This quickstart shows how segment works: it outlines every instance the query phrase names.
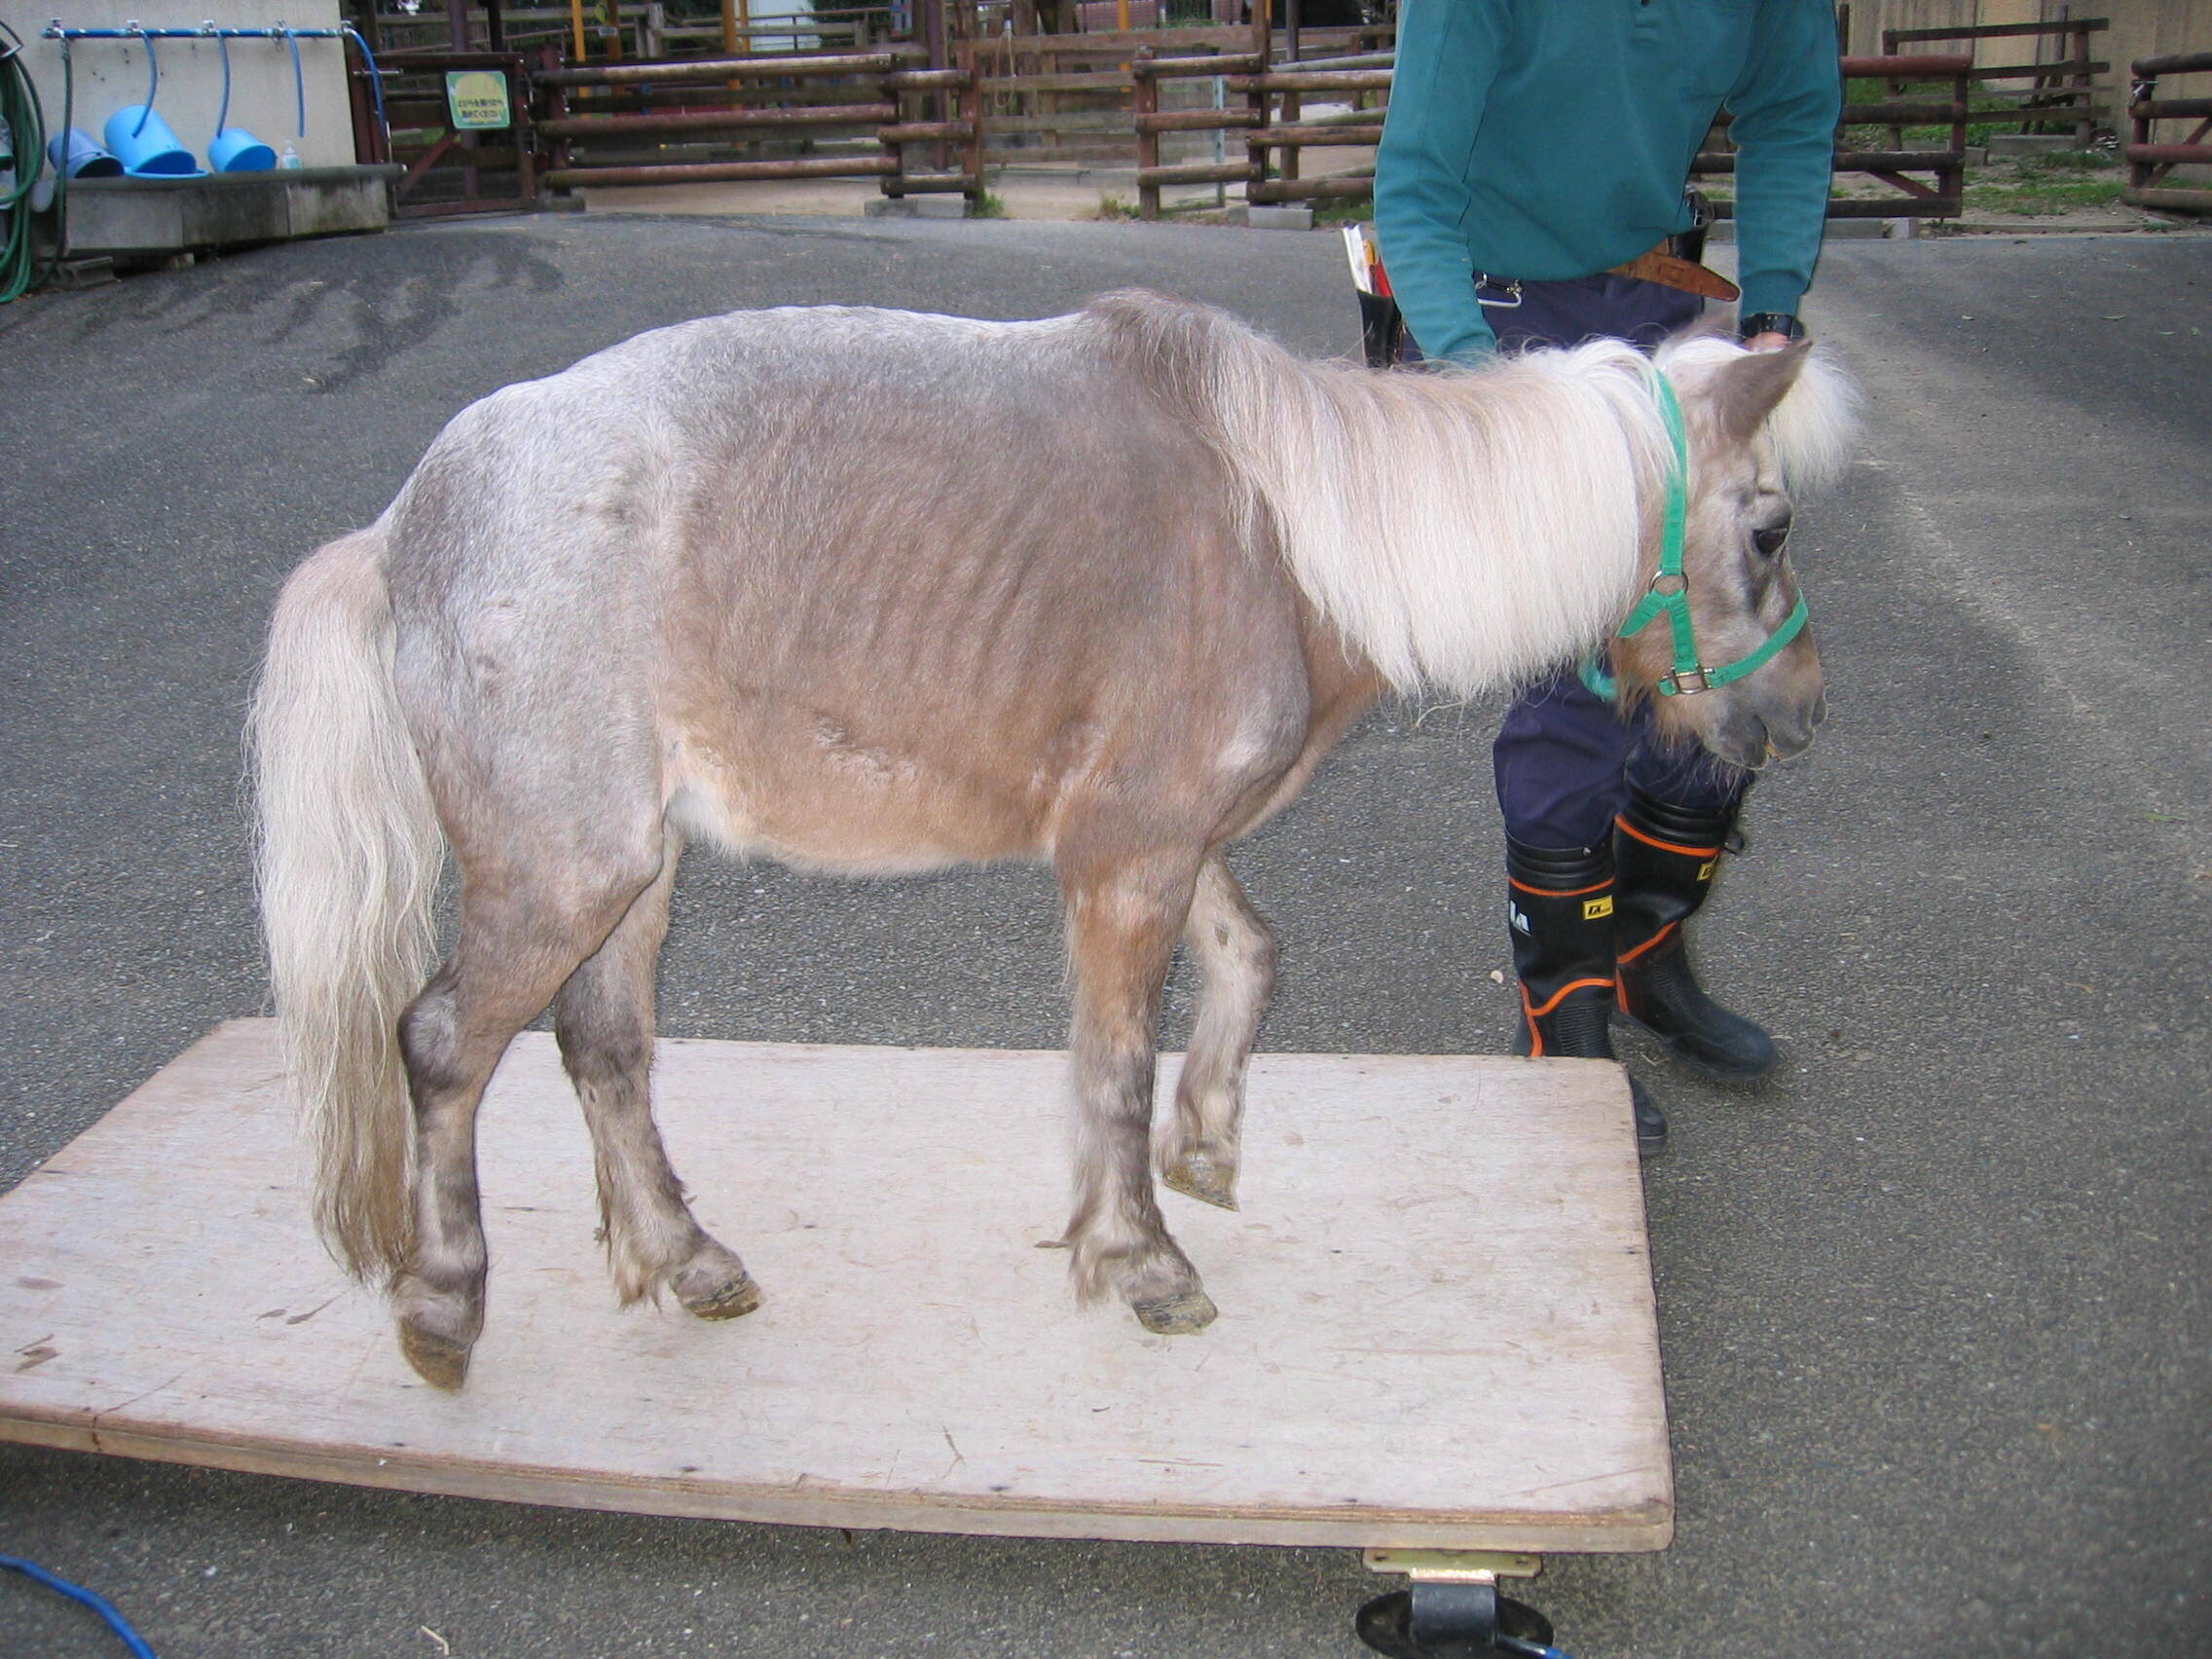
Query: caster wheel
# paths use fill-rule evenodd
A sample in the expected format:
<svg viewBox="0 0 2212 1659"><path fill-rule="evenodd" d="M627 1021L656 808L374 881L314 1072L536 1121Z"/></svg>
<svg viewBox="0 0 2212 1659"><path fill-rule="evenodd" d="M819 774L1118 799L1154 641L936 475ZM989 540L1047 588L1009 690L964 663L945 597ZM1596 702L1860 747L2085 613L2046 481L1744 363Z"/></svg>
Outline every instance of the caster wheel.
<svg viewBox="0 0 2212 1659"><path fill-rule="evenodd" d="M1551 1651L1554 1632L1550 1621L1528 1604L1497 1595L1493 1586L1424 1586L1424 1602L1438 1591L1454 1592L1450 1600L1433 1610L1424 1605L1420 1639L1415 1636L1414 1593L1402 1590L1384 1594L1363 1604L1355 1618L1355 1633L1369 1648L1394 1659L1533 1659Z"/></svg>

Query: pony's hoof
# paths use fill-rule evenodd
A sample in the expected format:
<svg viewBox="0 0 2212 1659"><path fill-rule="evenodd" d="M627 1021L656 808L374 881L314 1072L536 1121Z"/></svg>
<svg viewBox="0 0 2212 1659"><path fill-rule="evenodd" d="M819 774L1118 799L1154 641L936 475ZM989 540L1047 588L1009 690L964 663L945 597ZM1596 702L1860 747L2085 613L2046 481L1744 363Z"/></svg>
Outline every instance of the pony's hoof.
<svg viewBox="0 0 2212 1659"><path fill-rule="evenodd" d="M749 1314L760 1307L763 1299L758 1286L750 1276L741 1272L738 1276L694 1290L679 1285L676 1292L680 1304L696 1316L708 1320L730 1320Z"/></svg>
<svg viewBox="0 0 2212 1659"><path fill-rule="evenodd" d="M1194 1334L1203 1329L1217 1317L1217 1307L1202 1290L1195 1290L1163 1301L1132 1304L1132 1310L1145 1329L1155 1334L1170 1335Z"/></svg>
<svg viewBox="0 0 2212 1659"><path fill-rule="evenodd" d="M458 1391L463 1385L472 1350L471 1346L421 1328L403 1319L399 1324L399 1342L403 1356L415 1372L427 1383L444 1391Z"/></svg>
<svg viewBox="0 0 2212 1659"><path fill-rule="evenodd" d="M1213 1205L1234 1211L1238 1208L1235 1197L1235 1169L1200 1152L1175 1160L1161 1167L1161 1181L1170 1189Z"/></svg>

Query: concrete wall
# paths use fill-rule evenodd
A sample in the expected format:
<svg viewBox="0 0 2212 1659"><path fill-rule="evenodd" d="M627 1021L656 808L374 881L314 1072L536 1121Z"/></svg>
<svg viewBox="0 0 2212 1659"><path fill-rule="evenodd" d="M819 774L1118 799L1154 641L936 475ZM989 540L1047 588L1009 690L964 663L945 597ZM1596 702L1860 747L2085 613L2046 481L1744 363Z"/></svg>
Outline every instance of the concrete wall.
<svg viewBox="0 0 2212 1659"><path fill-rule="evenodd" d="M309 40L298 43L306 88L306 135L299 134L291 55L283 41L245 40L229 42L233 84L228 123L252 131L280 154L291 141L308 166L351 165L355 158L340 41ZM341 20L337 0L0 0L0 17L23 39L26 62L43 104L50 133L62 122L63 83L60 44L39 34L57 14L69 27L119 27L133 19L148 27L197 27L210 18L220 26L269 27L282 21L299 28L336 28ZM220 61L214 42L164 40L157 45L162 79L154 108L203 164L223 95ZM142 43L99 40L72 43L75 89L74 124L98 139L104 120L118 109L144 101L148 83L147 55Z"/></svg>

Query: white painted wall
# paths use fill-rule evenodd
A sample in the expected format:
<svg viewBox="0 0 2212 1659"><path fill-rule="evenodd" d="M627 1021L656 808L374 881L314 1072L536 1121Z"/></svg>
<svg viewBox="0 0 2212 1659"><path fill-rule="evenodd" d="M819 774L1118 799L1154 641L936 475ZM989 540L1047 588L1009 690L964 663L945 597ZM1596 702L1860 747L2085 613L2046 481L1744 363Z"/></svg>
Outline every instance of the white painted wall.
<svg viewBox="0 0 2212 1659"><path fill-rule="evenodd" d="M228 43L233 74L229 125L248 129L280 155L289 140L309 166L352 165L355 158L340 41L305 39L299 43L306 92L306 135L299 134L291 58L284 41L236 40ZM50 134L62 125L63 79L60 42L43 39L40 32L58 16L65 27L122 27L133 19L148 27L197 27L210 18L220 26L335 28L341 22L337 0L0 0L0 17L24 40L24 57L42 101ZM214 42L164 40L157 43L162 77L154 107L203 166L222 97L222 74ZM72 122L98 141L106 117L123 107L143 101L149 82L145 47L139 42L95 40L71 43L76 93Z"/></svg>

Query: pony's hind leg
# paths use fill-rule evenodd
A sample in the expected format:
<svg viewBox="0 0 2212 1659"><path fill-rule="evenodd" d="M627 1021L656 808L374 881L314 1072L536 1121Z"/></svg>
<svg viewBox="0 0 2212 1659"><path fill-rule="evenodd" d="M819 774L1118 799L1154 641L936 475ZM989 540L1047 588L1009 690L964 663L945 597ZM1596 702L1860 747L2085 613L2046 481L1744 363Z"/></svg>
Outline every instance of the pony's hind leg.
<svg viewBox="0 0 2212 1659"><path fill-rule="evenodd" d="M447 1389L460 1387L482 1324L487 1258L478 1189L475 1124L483 1091L508 1044L600 942L651 874L649 864L643 873L569 871L567 882L534 881L519 867L464 870L458 940L453 953L400 1018L400 1038L414 1110L413 1233L406 1264L391 1285L403 1354L425 1381Z"/></svg>
<svg viewBox="0 0 2212 1659"><path fill-rule="evenodd" d="M1077 1293L1088 1301L1111 1287L1121 1294L1147 1329L1163 1334L1195 1333L1216 1316L1198 1275L1164 1227L1154 1191L1149 1150L1160 1000L1175 939L1189 905L1195 868L1181 858L1157 854L1095 860L1070 856L1063 846L1059 868L1066 897L1075 1007L1072 1051L1076 1103L1076 1206L1067 1234Z"/></svg>
<svg viewBox="0 0 2212 1659"><path fill-rule="evenodd" d="M1217 848L1201 866L1183 936L1201 968L1202 983L1198 1020L1178 1086L1174 1116L1163 1125L1156 1151L1161 1179L1170 1188L1225 1208L1235 1208L1246 1064L1274 984L1276 950L1273 934L1248 902Z"/></svg>
<svg viewBox="0 0 2212 1659"><path fill-rule="evenodd" d="M665 935L681 839L671 830L662 872L637 899L598 951L572 973L555 1002L555 1030L567 1070L575 1086L592 1137L604 1240L623 1304L653 1296L665 1285L687 1310L706 1319L735 1318L759 1307L760 1294L737 1256L707 1234L694 1219L651 1116L649 1079L653 1053L655 963Z"/></svg>

